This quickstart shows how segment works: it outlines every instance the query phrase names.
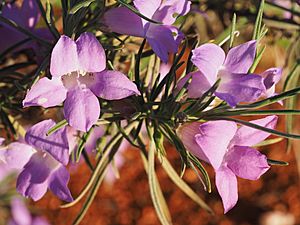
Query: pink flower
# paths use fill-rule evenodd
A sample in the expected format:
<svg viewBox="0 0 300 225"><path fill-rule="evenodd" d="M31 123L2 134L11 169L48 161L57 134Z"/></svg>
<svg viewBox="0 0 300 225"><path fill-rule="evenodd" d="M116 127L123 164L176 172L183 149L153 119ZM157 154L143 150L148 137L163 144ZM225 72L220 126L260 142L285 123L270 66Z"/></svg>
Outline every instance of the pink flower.
<svg viewBox="0 0 300 225"><path fill-rule="evenodd" d="M181 139L187 149L200 159L203 160L212 165L216 173L216 185L223 202L225 213L235 206L238 199L237 176L245 179L256 180L270 168L267 162L267 157L252 147L267 138L270 134L266 132L245 126L237 127L236 123L228 121L223 121L211 121L204 123L195 122L182 127L179 132ZM251 121L249 122L269 128L273 129L277 122L277 116L269 116L265 118Z"/></svg>
<svg viewBox="0 0 300 225"><path fill-rule="evenodd" d="M107 100L118 100L133 95L139 95L136 85L123 74L119 72L105 70L106 66L106 57L104 49L94 35L90 33L84 33L75 41L68 37L63 35L54 46L51 57L50 71L52 76L51 80L45 77L39 80L28 92L23 102L23 107L34 106L41 106L46 108L59 105L64 102L64 115L70 126L81 131L88 131L97 121L100 115L100 105L97 96Z"/></svg>

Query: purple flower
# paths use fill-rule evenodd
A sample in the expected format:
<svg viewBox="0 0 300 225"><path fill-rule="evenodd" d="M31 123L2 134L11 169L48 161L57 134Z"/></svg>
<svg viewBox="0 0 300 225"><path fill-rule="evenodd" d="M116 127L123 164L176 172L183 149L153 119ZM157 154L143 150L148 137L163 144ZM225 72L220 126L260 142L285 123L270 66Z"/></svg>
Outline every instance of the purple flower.
<svg viewBox="0 0 300 225"><path fill-rule="evenodd" d="M275 85L280 81L282 74L282 69L280 68L270 68L262 73L261 76L263 77L263 81L265 86L266 91L265 94L267 97L271 97L275 95L276 95L275 90Z"/></svg>
<svg viewBox="0 0 300 225"><path fill-rule="evenodd" d="M23 201L19 198L13 198L11 202L11 210L12 218L8 223L8 225L49 225L49 224L44 218L40 217L34 217L31 215Z"/></svg>
<svg viewBox="0 0 300 225"><path fill-rule="evenodd" d="M40 16L37 5L36 4L34 0L24 0L21 7L20 8L14 4L8 4L2 7L2 15L6 18L12 20L22 27L28 29L32 32ZM2 34L6 33L6 39L5 37L1 38L0 47L0 51L4 51L7 48L27 38L28 37L24 34L12 28L4 23L0 23L0 30Z"/></svg>
<svg viewBox="0 0 300 225"><path fill-rule="evenodd" d="M249 69L254 61L256 49L256 41L250 41L233 48L229 51L226 57L222 48L217 45L209 43L210 44L205 44L193 50L192 61L199 71L193 72L187 75L179 81L177 89L181 88L192 75L192 80L188 88L188 96L192 98L197 98L203 95L217 80L219 77L221 80L219 86L215 92L215 95L221 99L226 101L231 107L235 107L239 102L251 102L257 100L265 90L265 87L261 76L253 74L247 74Z"/></svg>
<svg viewBox="0 0 300 225"><path fill-rule="evenodd" d="M142 0L134 0L133 2L138 11L145 16L154 20L162 22L162 25L150 23L140 17L125 7L120 7L112 9L105 13L104 17L105 23L111 31L123 34L146 38L153 50L161 59L165 64L168 60L168 53L176 53L180 43L183 38L183 34L174 26L172 26L176 19L175 15L186 15L189 11L191 2L186 0L154 0L150 1Z"/></svg>
<svg viewBox="0 0 300 225"><path fill-rule="evenodd" d="M3 6L2 11L2 16L15 22L20 26L39 36L48 40L50 40L53 38L50 34L49 30L45 28L41 28L35 29L36 25L40 18L40 12L35 0L24 0L20 8L15 4L7 4ZM0 33L6 35L1 38L0 47L0 52L1 52L23 40L29 37L4 23L0 23ZM33 48L39 57L41 50L39 47L37 42L31 42L22 46L17 49L19 50L25 48Z"/></svg>
<svg viewBox="0 0 300 225"><path fill-rule="evenodd" d="M28 162L32 155L36 152L34 148L33 147L23 143L18 142L14 142L4 147L0 150L0 161L2 161L6 166L9 170L19 170L23 169L24 165Z"/></svg>
<svg viewBox="0 0 300 225"><path fill-rule="evenodd" d="M180 130L180 137L187 149L199 158L211 164L216 172L216 185L223 202L225 213L236 205L238 198L237 180L236 176L246 179L252 180L256 180L270 168L267 162L267 157L255 149L251 147L266 139L271 134L245 126L238 127L234 122L224 121L210 121L205 123L200 123L196 122L183 126ZM269 116L261 119L250 121L255 124L265 127L273 129L277 122L277 116Z"/></svg>
<svg viewBox="0 0 300 225"><path fill-rule="evenodd" d="M106 64L106 58L104 50L99 42L93 34L89 33L84 33L75 41L63 35L56 44L52 51L50 69L52 75L52 79L44 78L40 79L31 89L27 94L23 102L24 107L33 106L51 107L56 106L64 102L64 115L70 126L82 131L88 131L97 121L100 115L100 105L96 96L108 100L118 100L136 94L140 94L135 84L131 81L123 74L119 72L105 70Z"/></svg>
<svg viewBox="0 0 300 225"><path fill-rule="evenodd" d="M49 136L45 136L48 130L55 125L55 122L51 120L44 120L44 121L37 123L28 130L25 136L25 140L28 148L33 147L36 151L30 158L19 175L17 181L17 191L26 197L30 197L35 201L39 200L46 192L48 188L61 199L65 201L72 201L73 199L67 185L70 177L68 172L64 165L68 164L69 157L68 128L65 127L55 132ZM16 163L20 160L16 157Z"/></svg>

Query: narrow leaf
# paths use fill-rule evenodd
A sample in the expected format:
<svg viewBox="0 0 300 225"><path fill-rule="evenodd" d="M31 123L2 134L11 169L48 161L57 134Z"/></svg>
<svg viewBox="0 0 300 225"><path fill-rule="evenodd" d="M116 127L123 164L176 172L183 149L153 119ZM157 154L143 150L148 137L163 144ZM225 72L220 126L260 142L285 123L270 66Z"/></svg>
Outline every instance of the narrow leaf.
<svg viewBox="0 0 300 225"><path fill-rule="evenodd" d="M170 219L170 213L167 211L166 213L166 204L164 198L160 189L159 183L158 183L155 171L155 148L156 146L153 137L153 131L148 131L149 135L149 137L151 140L150 146L148 154L148 179L150 191L150 193L152 200L155 209L159 219L162 224L163 225L168 225L172 224L171 220Z"/></svg>
<svg viewBox="0 0 300 225"><path fill-rule="evenodd" d="M269 165L283 166L287 166L290 164L287 162L281 161L269 159L267 159L267 161Z"/></svg>
<svg viewBox="0 0 300 225"><path fill-rule="evenodd" d="M49 136L58 130L66 126L67 124L68 126L68 123L65 119L61 121L56 124L47 131L46 135Z"/></svg>
<svg viewBox="0 0 300 225"><path fill-rule="evenodd" d="M72 10L71 8L69 12L71 14L74 14L78 11L83 8L89 7L91 3L95 2L97 0L85 0L77 4L73 7L72 6Z"/></svg>
<svg viewBox="0 0 300 225"><path fill-rule="evenodd" d="M232 22L230 36L230 40L229 47L230 49L233 45L234 38L235 34L236 24L236 15L234 12Z"/></svg>
<svg viewBox="0 0 300 225"><path fill-rule="evenodd" d="M213 213L212 209L199 197L197 193L195 193L185 181L180 177L167 159L168 158L164 157L161 162L162 166L168 175L175 184L188 196L198 204L204 209L211 213Z"/></svg>

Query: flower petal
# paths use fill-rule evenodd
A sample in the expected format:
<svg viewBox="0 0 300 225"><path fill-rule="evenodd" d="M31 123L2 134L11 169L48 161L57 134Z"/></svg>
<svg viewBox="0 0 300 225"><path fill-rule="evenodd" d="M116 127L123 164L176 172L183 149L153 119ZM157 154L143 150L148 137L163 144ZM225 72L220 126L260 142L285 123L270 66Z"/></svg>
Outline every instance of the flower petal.
<svg viewBox="0 0 300 225"><path fill-rule="evenodd" d="M60 166L56 171L52 173L51 178L49 184L49 189L58 197L62 200L68 202L74 201L73 200L73 199L69 189L68 189L67 185L69 181L70 177L68 170L63 166Z"/></svg>
<svg viewBox="0 0 300 225"><path fill-rule="evenodd" d="M237 179L233 172L228 168L225 166L223 166L217 170L216 171L216 185L219 193L222 199L224 210L224 214L226 213L235 206L238 200L238 194Z"/></svg>
<svg viewBox="0 0 300 225"><path fill-rule="evenodd" d="M37 152L32 156L30 160L25 166L23 170L19 175L17 181L17 191L25 197L29 197L36 201L42 198L47 191L48 185L48 180L52 171L57 165L59 163L50 156L40 152Z"/></svg>
<svg viewBox="0 0 300 225"><path fill-rule="evenodd" d="M267 157L255 149L249 147L243 146L233 146L226 155L226 160L228 168L230 168L236 176L238 176L242 178L251 180L255 180L259 179L261 175L265 173L270 167L267 162Z"/></svg>
<svg viewBox="0 0 300 225"><path fill-rule="evenodd" d="M168 26L159 25L153 24L149 24L149 26L147 30L146 35L147 40L155 53L164 63L168 63L168 53L176 53L178 48L178 44L175 37L173 36L172 31Z"/></svg>
<svg viewBox="0 0 300 225"><path fill-rule="evenodd" d="M155 13L153 16L153 19L159 21L160 21L164 24L168 25L172 25L175 21L176 19L176 15L183 15L187 14L190 10L190 8L191 2L186 0L168 0L163 2L159 8Z"/></svg>
<svg viewBox="0 0 300 225"><path fill-rule="evenodd" d="M78 130L86 132L96 123L100 115L100 106L97 97L93 94L91 90L86 88L82 89L78 87L78 88L68 91L66 99L64 105L64 115L70 126Z"/></svg>
<svg viewBox="0 0 300 225"><path fill-rule="evenodd" d="M248 146L253 146L259 143L264 140L269 136L270 136L270 133L256 129L246 126L242 126L237 130L236 134L232 140L231 145ZM265 127L265 128L274 129L277 123L278 117L274 115L272 116L268 116L264 118L250 121L252 123Z"/></svg>
<svg viewBox="0 0 300 225"><path fill-rule="evenodd" d="M79 59L78 61L77 47L76 43L70 38L68 36L62 35L54 47L52 51L50 63L50 72L53 77L59 77L66 74L79 70L80 68Z"/></svg>
<svg viewBox="0 0 300 225"><path fill-rule="evenodd" d="M185 37L184 33L180 31L177 27L169 25L170 26L165 25L165 27L169 29L172 33L172 34L174 37L175 42L177 46L176 49L177 47L176 51L177 50L179 45L180 45L182 41Z"/></svg>
<svg viewBox="0 0 300 225"><path fill-rule="evenodd" d="M232 107L235 107L238 103L243 102L252 102L256 100L265 92L265 88L262 77L258 75L252 74L233 74L227 71L221 71L221 80L220 84L215 93L216 96L225 101Z"/></svg>
<svg viewBox="0 0 300 225"><path fill-rule="evenodd" d="M25 137L25 141L39 150L41 150L48 153L54 158L65 165L67 165L69 158L69 148L67 136L67 128L65 127L58 130L52 134L48 136L46 135L50 128L52 128L56 124L53 120L49 119L38 123L31 127L26 133Z"/></svg>
<svg viewBox="0 0 300 225"><path fill-rule="evenodd" d="M81 34L79 38L76 40L78 57L79 62L80 66L80 70L82 70L86 72L99 72L104 70L106 66L106 57L105 52L102 46L96 38L92 33L84 32L86 33Z"/></svg>
<svg viewBox="0 0 300 225"><path fill-rule="evenodd" d="M104 23L108 28L111 31L121 34L130 35L140 37L144 37L144 30L142 20L140 17L127 8L125 7L117 7L119 8L114 8L107 11L104 15Z"/></svg>
<svg viewBox="0 0 300 225"><path fill-rule="evenodd" d="M211 86L204 75L199 71L197 71L187 75L184 77L178 82L176 90L178 91L182 89L184 85L191 76L192 76L192 79L187 89L188 91L188 97L191 98L198 98L202 96Z"/></svg>
<svg viewBox="0 0 300 225"><path fill-rule="evenodd" d="M266 89L266 93L267 97L270 97L274 95L275 93L275 85L280 81L282 74L282 69L280 68L270 68L262 73L261 75L264 79L264 84Z"/></svg>
<svg viewBox="0 0 300 225"><path fill-rule="evenodd" d="M18 7L17 4L11 3L13 4L8 4L3 6L2 11L2 15L6 18L12 20L24 28L28 28L32 30L35 26L38 21L40 16L40 12L35 1L33 0L24 0L21 7Z"/></svg>
<svg viewBox="0 0 300 225"><path fill-rule="evenodd" d="M22 23L26 22L25 23L24 26L33 29L37 23L40 17L40 12L37 4L36 1L32 0L24 0L21 7L20 12L18 15L20 16L20 14L21 14L24 20Z"/></svg>
<svg viewBox="0 0 300 225"><path fill-rule="evenodd" d="M11 211L12 217L16 225L31 225L31 216L25 204L21 199L22 198L14 197L11 201Z"/></svg>
<svg viewBox="0 0 300 225"><path fill-rule="evenodd" d="M223 63L225 58L225 54L222 48L215 44L208 43L210 44L205 44L193 50L192 53L193 54L191 60L193 63L202 73L207 79L211 86L216 82L218 72L221 67Z"/></svg>
<svg viewBox="0 0 300 225"><path fill-rule="evenodd" d="M161 4L161 0L150 0L152 1L146 0L134 0L133 2L135 6L139 11L140 13L149 18L153 18L152 17L155 12L159 7Z"/></svg>
<svg viewBox="0 0 300 225"><path fill-rule="evenodd" d="M31 157L35 152L35 150L29 145L18 142L14 142L8 145L6 150L0 151L0 160L2 160L9 168L14 169L22 169L29 160Z"/></svg>
<svg viewBox="0 0 300 225"><path fill-rule="evenodd" d="M200 132L199 129L201 125L201 123L199 122L195 122L187 124L186 124L180 127L178 131L178 134L182 142L186 148L186 149L192 153L200 159L209 163L209 160L201 148L197 143L195 137Z"/></svg>
<svg viewBox="0 0 300 225"><path fill-rule="evenodd" d="M95 78L95 82L94 83L90 88L93 92L96 95L101 98L108 100L117 100L125 98L132 95L140 95L140 93L137 88L136 85L123 74L121 73L122 72L105 70L99 73L94 74Z"/></svg>
<svg viewBox="0 0 300 225"><path fill-rule="evenodd" d="M236 123L228 121L223 121L211 121L201 124L199 128L199 133L195 135L195 140L202 150L215 170L217 170L221 165L229 144L231 140L236 132L237 128Z"/></svg>
<svg viewBox="0 0 300 225"><path fill-rule="evenodd" d="M232 73L247 73L250 68L252 65L255 57L256 51L256 44L257 44L255 40L253 40L237 46L229 50L224 65L226 69Z"/></svg>
<svg viewBox="0 0 300 225"><path fill-rule="evenodd" d="M48 221L45 219L41 217L36 217L32 219L32 221L31 225L50 225Z"/></svg>
<svg viewBox="0 0 300 225"><path fill-rule="evenodd" d="M65 100L67 92L66 88L64 87L62 82L60 78L56 78L54 76L51 80L45 77L41 79L35 84L32 87L27 93L25 98L23 101L23 105L24 107L35 106L41 106L45 108L56 106L60 104Z"/></svg>

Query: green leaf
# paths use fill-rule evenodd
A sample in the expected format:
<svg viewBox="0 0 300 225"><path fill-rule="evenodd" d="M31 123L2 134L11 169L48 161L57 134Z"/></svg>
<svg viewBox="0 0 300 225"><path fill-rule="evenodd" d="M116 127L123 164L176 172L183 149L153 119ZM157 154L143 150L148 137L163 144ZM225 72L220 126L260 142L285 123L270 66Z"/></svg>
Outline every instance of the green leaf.
<svg viewBox="0 0 300 225"><path fill-rule="evenodd" d="M186 93L188 87L192 80L192 75L184 84L182 88L180 90L176 95L175 97L175 101L179 101L184 94Z"/></svg>
<svg viewBox="0 0 300 225"><path fill-rule="evenodd" d="M184 111L184 113L189 114L193 114L199 112L203 113L200 111L207 107L203 107L203 105L206 106L208 106L207 102L202 105L201 104L207 97L211 99L212 95L216 90L218 87L220 83L220 79L218 79L211 88L204 93L197 101L188 106Z"/></svg>
<svg viewBox="0 0 300 225"><path fill-rule="evenodd" d="M262 23L264 8L264 0L262 0L260 5L256 19L256 20L253 33L252 39L254 40L258 40L260 36L261 32Z"/></svg>
<svg viewBox="0 0 300 225"><path fill-rule="evenodd" d="M260 50L256 56L252 65L249 70L249 73L253 73L255 70L261 59L266 48L266 45L264 45Z"/></svg>
<svg viewBox="0 0 300 225"><path fill-rule="evenodd" d="M234 109L226 111L225 111L218 113L219 112L214 113L213 111L207 115L211 116L245 116L264 115L300 115L300 110L286 109L280 110L245 110ZM293 108L292 106L291 108Z"/></svg>
<svg viewBox="0 0 300 225"><path fill-rule="evenodd" d="M300 76L299 69L299 63L296 62L293 66L290 72L287 76L283 87L283 91L290 89L290 88L294 88L298 86L299 74ZM286 131L289 133L293 131L294 127L294 119L292 115L288 115L286 118ZM285 101L285 106L288 108L296 108L297 104L297 96L295 96L293 97L286 100L288 101ZM286 145L287 152L290 152L293 146L294 142L293 140L287 140ZM298 154L297 151L296 154Z"/></svg>
<svg viewBox="0 0 300 225"><path fill-rule="evenodd" d="M11 115L8 115L8 118L14 128L19 135L23 138L25 137L26 131L24 127L18 122L18 120Z"/></svg>
<svg viewBox="0 0 300 225"><path fill-rule="evenodd" d="M253 146L253 147L257 148L255 147L260 147L274 144L279 142L285 139L281 138L274 138L272 139L268 139L261 142Z"/></svg>
<svg viewBox="0 0 300 225"><path fill-rule="evenodd" d="M58 130L66 126L67 125L68 125L67 119L66 121L65 119L59 122L48 130L46 134L48 136L49 136Z"/></svg>
<svg viewBox="0 0 300 225"><path fill-rule="evenodd" d="M180 139L177 135L175 131L173 131L169 125L162 123L160 127L157 129L160 129L167 139L174 145L176 149L179 153L181 157L181 158L185 164L188 164L188 154L185 148L185 147Z"/></svg>
<svg viewBox="0 0 300 225"><path fill-rule="evenodd" d="M72 224L73 225L79 225L86 214L94 199L95 198L99 188L106 174L106 169L102 174L97 177L96 181L91 190L85 202L77 216Z"/></svg>
<svg viewBox="0 0 300 225"><path fill-rule="evenodd" d="M102 156L98 161L94 171L88 182L80 193L77 198L75 198L73 202L66 204L61 206L61 208L67 208L72 206L78 203L88 192L92 187L95 182L98 178L98 175L104 172L104 170L112 159L117 149L115 146L118 146L121 139L122 139L122 135L119 131L117 134L115 134L107 144L103 150L104 154L102 154ZM125 132L129 134L131 130L137 126L139 124L136 122L132 122L127 125L124 129ZM112 149L115 151L110 151Z"/></svg>
<svg viewBox="0 0 300 225"><path fill-rule="evenodd" d="M205 190L210 193L211 193L211 184L209 176L207 172L201 163L198 159L198 158L193 155L194 154L189 154L189 163L191 167L196 173L196 174L203 185ZM201 176L198 173L197 169L195 168L194 163L196 166L200 171L205 180L203 183Z"/></svg>
<svg viewBox="0 0 300 225"><path fill-rule="evenodd" d="M197 193L195 193L185 181L180 177L167 159L166 157L163 157L161 161L162 166L168 175L175 184L188 196L198 204L204 209L211 213L213 213L212 209L199 197Z"/></svg>
<svg viewBox="0 0 300 225"><path fill-rule="evenodd" d="M34 65L36 64L32 61L33 62L27 61L29 62L20 63L16 63L12 65L5 67L1 68L0 71L0 75L1 77L6 75L12 73L16 72L18 70L23 69L30 66Z"/></svg>
<svg viewBox="0 0 300 225"><path fill-rule="evenodd" d="M224 45L230 38L231 34L232 25L226 29L219 35L218 36L214 41L214 43L220 46ZM234 35L237 36L239 35L239 29L243 29L249 22L247 18L243 17L241 19L240 17L235 26L235 30Z"/></svg>
<svg viewBox="0 0 300 225"><path fill-rule="evenodd" d="M0 118L2 123L7 131L9 131L10 130L13 135L16 135L16 131L12 123L9 119L8 114L2 109L0 109Z"/></svg>
<svg viewBox="0 0 300 225"><path fill-rule="evenodd" d="M188 46L188 43L187 38L184 43L183 47L177 56L175 57L174 62L170 70L170 72L165 76L167 77L166 79L165 92L163 98L162 96L162 100L164 100L168 99L169 94L172 95L173 95L174 89L176 85L176 70L185 62L180 62ZM174 80L175 84L173 86L171 90L171 85Z"/></svg>
<svg viewBox="0 0 300 225"><path fill-rule="evenodd" d="M26 77L26 79L32 79L32 82L31 82L26 85L28 90L30 88L38 81L38 79L40 74L44 71L45 71L49 64L50 58L50 54L46 56L40 65L37 69L35 73L32 78L30 77Z"/></svg>
<svg viewBox="0 0 300 225"><path fill-rule="evenodd" d="M93 126L89 131L83 134L78 145L78 147L76 151L76 162L78 163L80 159L81 154L83 151L86 143L93 130Z"/></svg>
<svg viewBox="0 0 300 225"><path fill-rule="evenodd" d="M74 14L78 11L83 8L89 7L91 3L95 2L97 0L86 0L82 1L74 6L74 7L71 8L69 12L70 14Z"/></svg>
<svg viewBox="0 0 300 225"><path fill-rule="evenodd" d="M283 90L284 91L286 91L290 86L291 85L295 86L297 85L292 85L295 84L296 80L295 82L294 77L296 77L296 79L299 75L299 73L297 73L297 70L300 64L296 62L293 67L292 69L287 76L284 83Z"/></svg>
<svg viewBox="0 0 300 225"><path fill-rule="evenodd" d="M285 30L295 31L299 31L299 24L295 22L291 21L287 21L289 22L279 19L278 21L270 19L264 19L264 22L267 26L271 28L275 28Z"/></svg>
<svg viewBox="0 0 300 225"><path fill-rule="evenodd" d="M135 67L134 71L135 79L135 83L137 86L137 87L142 94L144 84L141 82L140 77L140 64L143 50L146 43L146 39L144 39L140 47L137 55L135 59Z"/></svg>
<svg viewBox="0 0 300 225"><path fill-rule="evenodd" d="M234 38L235 34L236 24L236 15L234 12L232 22L230 36L230 40L229 47L230 49L233 45Z"/></svg>
<svg viewBox="0 0 300 225"><path fill-rule="evenodd" d="M99 160L96 168L93 174L93 177L95 174L95 178L94 181L96 182L91 183L91 189L89 195L88 195L86 200L77 216L72 224L75 225L79 225L86 214L94 199L103 180L105 176L107 171L108 165L112 160L119 147L121 140L119 140L113 147L111 151L109 150L105 152L108 154L103 155L103 157ZM77 203L78 201L76 198L77 202L74 201L68 204L69 207ZM67 205L64 205L65 208Z"/></svg>
<svg viewBox="0 0 300 225"><path fill-rule="evenodd" d="M36 1L36 2L40 10L42 16L48 28L53 36L56 40L59 39L60 35L58 31L55 26L55 24L53 20L53 12L51 2L50 4L49 0L46 1L46 12L43 6L41 1L39 0Z"/></svg>
<svg viewBox="0 0 300 225"><path fill-rule="evenodd" d="M167 209L165 200L163 196L156 176L155 169L155 150L156 146L153 137L153 131L149 130L152 128L149 128L148 130L149 137L151 141L148 154L148 179L150 191L150 193L152 200L155 209L159 219L162 224L163 225L171 225L172 223L170 217L170 213L165 209Z"/></svg>
<svg viewBox="0 0 300 225"><path fill-rule="evenodd" d="M267 159L267 161L269 165L283 166L287 166L290 164L287 162L281 161L269 159Z"/></svg>

